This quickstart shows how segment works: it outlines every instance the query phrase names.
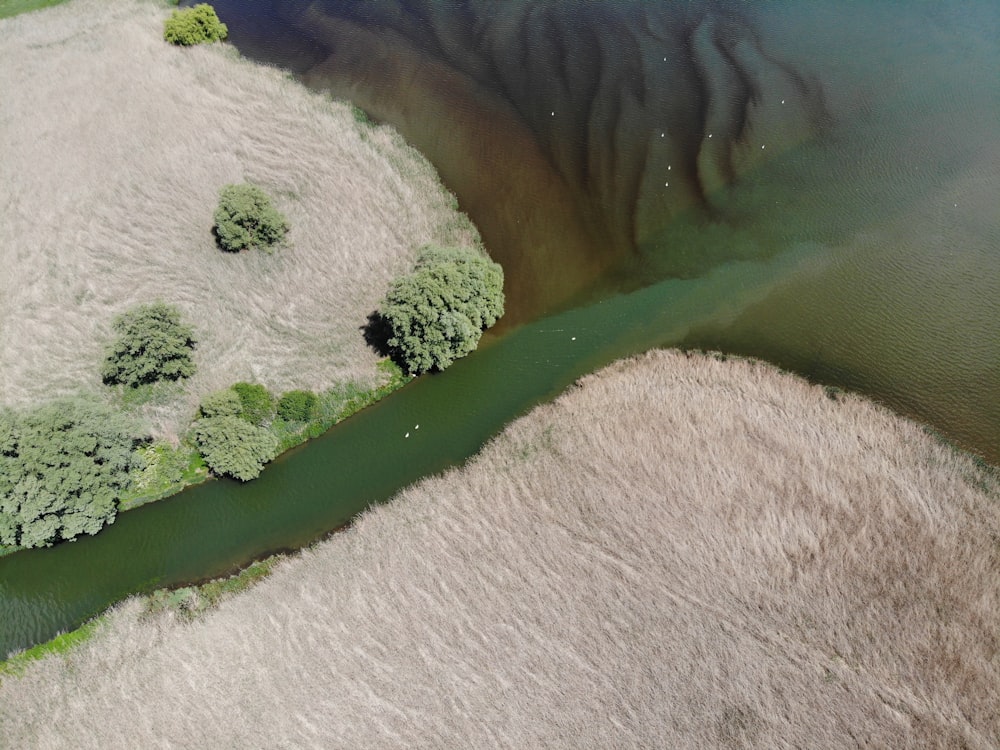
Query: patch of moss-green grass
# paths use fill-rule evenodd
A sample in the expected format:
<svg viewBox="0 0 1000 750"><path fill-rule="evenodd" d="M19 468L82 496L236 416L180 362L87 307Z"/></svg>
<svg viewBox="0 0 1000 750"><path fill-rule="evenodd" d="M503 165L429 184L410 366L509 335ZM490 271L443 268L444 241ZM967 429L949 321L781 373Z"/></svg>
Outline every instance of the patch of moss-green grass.
<svg viewBox="0 0 1000 750"><path fill-rule="evenodd" d="M38 10L63 3L66 0L0 0L0 18L4 18L14 16L23 13Z"/></svg>
<svg viewBox="0 0 1000 750"><path fill-rule="evenodd" d="M139 464L133 475L133 484L131 489L120 498L120 510L127 510L175 493L190 485L199 483L208 478L208 469L197 448L185 441L176 447L162 441L156 441L136 449L140 459Z"/></svg>

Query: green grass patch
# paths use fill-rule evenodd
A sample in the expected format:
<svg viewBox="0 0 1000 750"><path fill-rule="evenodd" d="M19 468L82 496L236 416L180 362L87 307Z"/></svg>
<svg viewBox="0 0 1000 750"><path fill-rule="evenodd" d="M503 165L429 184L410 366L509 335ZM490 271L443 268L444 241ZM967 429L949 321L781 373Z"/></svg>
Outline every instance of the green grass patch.
<svg viewBox="0 0 1000 750"><path fill-rule="evenodd" d="M133 487L120 498L119 510L127 510L175 493L190 485L202 482L208 477L208 469L197 448L185 441L176 447L160 441L155 441L136 450L139 456L139 465L133 473Z"/></svg>
<svg viewBox="0 0 1000 750"><path fill-rule="evenodd" d="M314 410L316 416L308 422L293 422L277 418L271 423L270 428L279 441L281 453L322 434L335 425L364 408L378 401L409 382L412 378L404 373L400 367L390 359L385 359L377 364L381 382L373 387L354 382L339 384L319 394L318 402Z"/></svg>
<svg viewBox="0 0 1000 750"><path fill-rule="evenodd" d="M4 18L14 16L19 14L49 7L63 3L66 0L0 0L0 18Z"/></svg>

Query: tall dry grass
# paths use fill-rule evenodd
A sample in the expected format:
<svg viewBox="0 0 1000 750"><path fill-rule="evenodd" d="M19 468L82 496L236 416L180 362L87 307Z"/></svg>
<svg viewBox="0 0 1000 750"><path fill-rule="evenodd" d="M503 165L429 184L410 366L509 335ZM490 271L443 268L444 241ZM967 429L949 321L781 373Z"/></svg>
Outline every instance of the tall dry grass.
<svg viewBox="0 0 1000 750"><path fill-rule="evenodd" d="M275 390L324 387L342 379L373 380L375 355L366 348L359 330L394 276L408 269L420 245L467 233L429 164L389 129L359 127L347 107L309 93L277 71L246 62L225 46L178 49L161 40L165 6L140 0L74 0L57 8L0 21L0 361L0 404L22 405L80 389L100 390L99 367L114 315L133 305L159 298L177 305L198 330L197 372L184 397L148 409L157 429L170 434L189 416L201 394L241 380L258 381ZM291 221L290 246L274 254L227 255L216 248L210 231L220 186L245 180L261 184Z"/></svg>
<svg viewBox="0 0 1000 750"><path fill-rule="evenodd" d="M833 401L820 389L762 364L659 351L586 378L571 392L514 423L467 467L425 481L362 517L352 529L281 565L269 580L190 625L161 616L143 621L141 601L123 605L94 640L64 658L55 656L0 684L0 736L18 748L251 747L513 747L985 748L1000 745L1000 555L997 481L911 424L853 396Z"/></svg>

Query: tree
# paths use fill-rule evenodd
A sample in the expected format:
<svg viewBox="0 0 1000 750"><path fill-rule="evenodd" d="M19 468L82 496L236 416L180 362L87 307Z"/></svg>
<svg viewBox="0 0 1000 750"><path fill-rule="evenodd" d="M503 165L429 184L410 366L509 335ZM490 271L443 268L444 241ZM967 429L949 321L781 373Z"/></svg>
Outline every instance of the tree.
<svg viewBox="0 0 1000 750"><path fill-rule="evenodd" d="M396 280L392 285L382 305L381 316L390 333L387 343L394 357L411 375L433 369L440 370L476 348L483 330L493 325L504 312L503 268L473 249L428 247L420 253L413 272Z"/></svg>
<svg viewBox="0 0 1000 750"><path fill-rule="evenodd" d="M228 27L220 21L212 5L202 3L192 7L173 11L172 15L164 22L164 39L168 42L176 45L187 46L224 40L228 34Z"/></svg>
<svg viewBox="0 0 1000 750"><path fill-rule="evenodd" d="M208 394L202 399L199 409L201 416L207 418L227 416L240 416L243 408L239 395L232 388L228 388Z"/></svg>
<svg viewBox="0 0 1000 750"><path fill-rule="evenodd" d="M239 382L230 387L238 396L241 406L239 416L252 424L260 425L274 417L275 409L274 398L263 385Z"/></svg>
<svg viewBox="0 0 1000 750"><path fill-rule="evenodd" d="M107 352L102 372L105 384L121 384L132 387L163 380L175 380L193 375L196 369L190 354L196 344L191 327L181 323L179 310L162 302L140 305L128 311L116 319L112 327L120 336Z"/></svg>
<svg viewBox="0 0 1000 750"><path fill-rule="evenodd" d="M277 406L277 415L288 422L306 422L312 419L315 415L318 404L318 398L315 393L305 390L293 390L282 395Z"/></svg>
<svg viewBox="0 0 1000 750"><path fill-rule="evenodd" d="M120 494L131 485L131 470L136 464L137 426L128 418L96 402L83 399L63 399L22 414L0 413L0 544L27 547L47 546L57 541L73 539L81 534L93 534L115 519Z"/></svg>
<svg viewBox="0 0 1000 750"><path fill-rule="evenodd" d="M237 252L247 248L260 248L270 253L274 246L283 240L288 229L287 219L271 204L271 200L263 190L255 185L245 184L225 185L220 191L219 203L214 215L215 221L214 231L221 247L226 251Z"/></svg>
<svg viewBox="0 0 1000 750"><path fill-rule="evenodd" d="M227 475L245 482L257 477L265 464L275 456L279 446L277 438L267 430L252 424L237 416L220 416L200 419L195 422L194 433L200 451L207 465L216 475Z"/></svg>

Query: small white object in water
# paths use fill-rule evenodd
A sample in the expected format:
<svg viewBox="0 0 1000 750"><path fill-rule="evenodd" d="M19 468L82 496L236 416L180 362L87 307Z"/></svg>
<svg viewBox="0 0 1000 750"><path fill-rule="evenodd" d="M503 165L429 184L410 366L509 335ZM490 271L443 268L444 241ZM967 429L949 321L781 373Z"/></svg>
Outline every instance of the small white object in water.
<svg viewBox="0 0 1000 750"><path fill-rule="evenodd" d="M708 138L712 138L712 134L710 134L712 133L708 134Z"/></svg>
<svg viewBox="0 0 1000 750"><path fill-rule="evenodd" d="M671 169L671 165L668 165L667 170L670 171Z"/></svg>
<svg viewBox="0 0 1000 750"><path fill-rule="evenodd" d="M765 149L765 145L762 145L761 148L762 150Z"/></svg>
<svg viewBox="0 0 1000 750"><path fill-rule="evenodd" d="M665 182L665 187L669 187L669 182Z"/></svg>
<svg viewBox="0 0 1000 750"><path fill-rule="evenodd" d="M667 61L667 58L665 57L664 56L663 61Z"/></svg>
<svg viewBox="0 0 1000 750"><path fill-rule="evenodd" d="M575 341L576 339L575 335L574 337L571 338L572 341Z"/></svg>
<svg viewBox="0 0 1000 750"><path fill-rule="evenodd" d="M551 116L555 116L553 115L555 114L553 110L551 113Z"/></svg>
<svg viewBox="0 0 1000 750"><path fill-rule="evenodd" d="M665 132L661 132L661 138L664 138L665 136Z"/></svg>
<svg viewBox="0 0 1000 750"><path fill-rule="evenodd" d="M783 98L781 101L781 104L785 104L785 100Z"/></svg>
<svg viewBox="0 0 1000 750"><path fill-rule="evenodd" d="M419 429L421 425L417 424L415 425L415 429Z"/></svg>
<svg viewBox="0 0 1000 750"><path fill-rule="evenodd" d="M957 203L956 204L955 202L954 207L957 207Z"/></svg>
<svg viewBox="0 0 1000 750"><path fill-rule="evenodd" d="M411 435L409 434L411 433L407 432L404 437L407 438Z"/></svg>

